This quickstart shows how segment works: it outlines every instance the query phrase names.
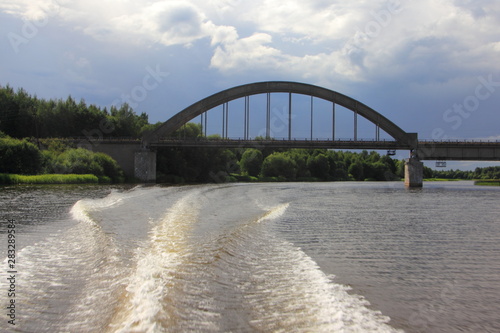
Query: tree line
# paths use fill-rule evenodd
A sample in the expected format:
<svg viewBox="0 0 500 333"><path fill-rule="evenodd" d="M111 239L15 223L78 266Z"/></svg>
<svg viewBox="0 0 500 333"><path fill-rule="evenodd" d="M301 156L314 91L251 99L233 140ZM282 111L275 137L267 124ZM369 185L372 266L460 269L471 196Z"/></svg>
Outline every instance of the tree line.
<svg viewBox="0 0 500 333"><path fill-rule="evenodd" d="M478 167L473 171L453 170L445 170L447 171L441 170L442 171L437 170L433 170L433 178L452 179L476 180L487 179L500 179L500 166L494 166L490 167L486 167L482 168Z"/></svg>
<svg viewBox="0 0 500 333"><path fill-rule="evenodd" d="M128 104L108 109L86 104L84 100L77 102L70 96L64 100L46 100L29 95L23 88L16 91L9 86L0 87L0 173L38 174L42 173L89 173L114 181L123 181L123 174L115 161L105 154L91 152L74 146L62 140L48 139L87 136L93 129L100 129L104 135L111 137L128 137L141 138L145 132L155 129L159 124L149 124L147 113L138 114ZM273 149L255 147L236 149L210 148L159 148L158 153L157 179L161 182L179 183L265 180L284 181L318 180L322 181L365 180L397 180L404 177L404 162L376 152L366 152L337 151L322 149ZM475 179L500 179L500 167L478 168L474 171L439 171L424 167L424 178ZM173 135L182 138L202 138L201 124L188 123ZM216 134L206 139L221 139Z"/></svg>
<svg viewBox="0 0 500 333"><path fill-rule="evenodd" d="M119 183L125 180L123 172L114 159L107 155L102 153L95 153L85 149L76 147L69 145L58 139L42 139L41 145L45 149L41 149L28 139L19 139L11 138L0 131L0 174L38 175L43 174L91 174L97 176L100 182L112 182Z"/></svg>
<svg viewBox="0 0 500 333"><path fill-rule="evenodd" d="M253 181L257 180L270 181L317 181L372 180L377 181L401 179L404 175L404 162L392 159L388 156L373 152L363 151L359 153L347 151L336 151L324 149L272 149L261 147L235 149L213 148L160 148L157 155L158 161L157 166L158 180L168 182L219 182L231 180L240 180ZM173 134L175 136L194 139L202 137L201 124L189 123ZM215 140L220 138L217 134L206 138ZM257 141L264 138L256 138Z"/></svg>
<svg viewBox="0 0 500 333"><path fill-rule="evenodd" d="M144 113L137 115L128 104L124 104L119 107L111 106L109 110L92 104L88 106L84 100L76 101L70 96L65 99L52 100L40 99L27 93L23 88L16 91L8 85L4 87L0 86L0 131L13 138L21 139L26 137L45 138L60 138L85 136L90 131L94 129L105 129L105 135L112 137L129 137L140 138L144 132L152 129L155 125L148 124L148 114Z"/></svg>

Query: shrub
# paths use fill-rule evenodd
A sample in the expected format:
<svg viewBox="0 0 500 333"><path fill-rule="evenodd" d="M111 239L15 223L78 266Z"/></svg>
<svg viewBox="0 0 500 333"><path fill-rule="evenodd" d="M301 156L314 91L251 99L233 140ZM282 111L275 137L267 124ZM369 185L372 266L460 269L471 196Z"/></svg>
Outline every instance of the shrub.
<svg viewBox="0 0 500 333"><path fill-rule="evenodd" d="M296 175L296 164L294 160L288 156L282 153L274 153L268 156L267 156L262 165L262 175L265 177L282 177L288 180L294 180Z"/></svg>
<svg viewBox="0 0 500 333"><path fill-rule="evenodd" d="M25 140L20 140L9 138L0 138L0 172L6 173L27 174L37 174L41 169L42 155L39 149L33 144Z"/></svg>
<svg viewBox="0 0 500 333"><path fill-rule="evenodd" d="M251 148L253 149L247 149L243 154L240 161L240 166L243 172L244 172L250 176L258 176L261 170L262 165L263 161L263 156L261 151Z"/></svg>
<svg viewBox="0 0 500 333"><path fill-rule="evenodd" d="M66 174L92 174L98 177L101 182L124 182L124 176L123 172L115 160L103 153L95 153L82 148L76 149L69 149L61 153L53 151L44 151L43 155L45 170L46 173Z"/></svg>

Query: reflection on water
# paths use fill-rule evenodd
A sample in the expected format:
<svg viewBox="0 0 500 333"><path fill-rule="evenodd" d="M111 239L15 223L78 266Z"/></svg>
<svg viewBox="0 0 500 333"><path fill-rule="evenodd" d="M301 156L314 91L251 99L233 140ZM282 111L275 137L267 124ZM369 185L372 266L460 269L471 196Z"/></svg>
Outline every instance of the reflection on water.
<svg viewBox="0 0 500 333"><path fill-rule="evenodd" d="M1 217L19 220L18 251L18 332L76 331L81 332L243 331L388 332L400 329L411 332L499 331L500 253L499 189L475 187L467 182L425 184L421 190L406 190L401 183L312 183L209 185L177 187L57 186L5 187L0 189ZM0 304L8 302L6 293L0 293ZM6 279L1 278L0 289L5 290ZM3 320L0 329L9 328Z"/></svg>

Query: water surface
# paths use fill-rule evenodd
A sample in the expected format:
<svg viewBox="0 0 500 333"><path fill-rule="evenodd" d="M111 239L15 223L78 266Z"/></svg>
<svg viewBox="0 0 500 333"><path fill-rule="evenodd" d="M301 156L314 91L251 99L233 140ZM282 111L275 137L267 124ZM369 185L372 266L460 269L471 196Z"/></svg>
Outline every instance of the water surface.
<svg viewBox="0 0 500 333"><path fill-rule="evenodd" d="M225 332L367 332L500 332L500 226L499 189L475 186L468 182L426 183L423 189L407 191L401 183L301 183L206 185L177 187L67 186L4 187L0 189L2 243L6 244L6 219L17 219L16 331L23 332ZM7 290L7 264L4 260L1 270L0 290ZM0 321L0 329L11 330L6 314ZM0 303L8 304L7 292L1 292Z"/></svg>

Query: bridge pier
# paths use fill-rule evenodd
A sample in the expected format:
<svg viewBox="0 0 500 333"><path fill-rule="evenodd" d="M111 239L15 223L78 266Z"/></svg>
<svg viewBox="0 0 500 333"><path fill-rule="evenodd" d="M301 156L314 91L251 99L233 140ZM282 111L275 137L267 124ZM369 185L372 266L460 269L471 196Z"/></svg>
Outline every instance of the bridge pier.
<svg viewBox="0 0 500 333"><path fill-rule="evenodd" d="M409 188L421 188L423 185L423 163L418 159L414 157L405 160L405 186Z"/></svg>
<svg viewBox="0 0 500 333"><path fill-rule="evenodd" d="M136 151L134 154L134 177L139 180L149 183L156 182L156 151L142 150L144 151Z"/></svg>

